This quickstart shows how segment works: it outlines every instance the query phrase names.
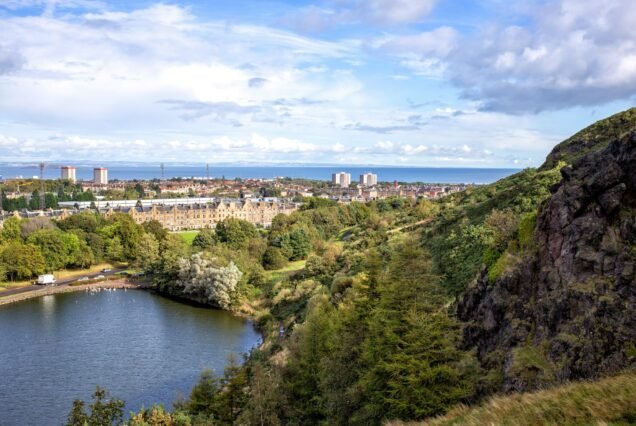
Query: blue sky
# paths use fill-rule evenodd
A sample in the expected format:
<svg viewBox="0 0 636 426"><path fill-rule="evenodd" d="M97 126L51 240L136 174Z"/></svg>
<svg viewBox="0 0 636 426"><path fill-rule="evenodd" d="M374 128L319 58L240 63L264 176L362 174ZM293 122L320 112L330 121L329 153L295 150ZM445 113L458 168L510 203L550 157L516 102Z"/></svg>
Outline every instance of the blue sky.
<svg viewBox="0 0 636 426"><path fill-rule="evenodd" d="M0 0L0 158L5 161L64 161L95 160L291 163L325 163L457 167L537 167L555 144L591 122L632 106L636 89L636 6L631 0L516 0L324 0L290 1L250 0L171 2L104 0Z"/></svg>

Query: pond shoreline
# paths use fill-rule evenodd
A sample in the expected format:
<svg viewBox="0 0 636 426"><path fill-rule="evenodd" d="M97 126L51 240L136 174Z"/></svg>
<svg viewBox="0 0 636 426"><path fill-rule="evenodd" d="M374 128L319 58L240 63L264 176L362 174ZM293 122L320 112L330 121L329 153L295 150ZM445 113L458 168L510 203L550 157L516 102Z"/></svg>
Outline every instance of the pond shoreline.
<svg viewBox="0 0 636 426"><path fill-rule="evenodd" d="M122 289L145 290L162 297L182 304L227 312L231 315L249 322L254 329L262 338L257 346L260 349L265 343L265 338L266 332L258 323L257 316L251 313L219 309L219 307L193 300L187 297L165 292L159 290L151 283L144 281L140 281L132 282L126 278L113 280L107 280L91 283L78 285L66 284L58 286L44 286L35 290L7 296L3 296L0 292L0 307L32 299L51 295L87 291L96 291L100 289Z"/></svg>
<svg viewBox="0 0 636 426"><path fill-rule="evenodd" d="M125 279L119 279L115 280L107 280L95 283L76 285L71 285L67 284L60 286L44 286L40 289L2 297L0 293L0 306L6 305L44 296L57 294L104 289L150 289L150 286L145 283L133 283Z"/></svg>

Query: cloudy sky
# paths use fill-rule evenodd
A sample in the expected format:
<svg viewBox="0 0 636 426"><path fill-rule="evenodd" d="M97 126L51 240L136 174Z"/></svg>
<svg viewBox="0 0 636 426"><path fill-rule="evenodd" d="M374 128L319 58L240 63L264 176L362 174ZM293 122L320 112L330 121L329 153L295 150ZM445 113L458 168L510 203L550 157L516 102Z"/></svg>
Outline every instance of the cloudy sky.
<svg viewBox="0 0 636 426"><path fill-rule="evenodd" d="M479 167L522 167L539 165L554 144L591 122L632 106L636 92L636 2L629 0L253 0L168 2L109 0L0 0L0 161L44 160L49 161L105 160L210 162L315 163Z"/></svg>

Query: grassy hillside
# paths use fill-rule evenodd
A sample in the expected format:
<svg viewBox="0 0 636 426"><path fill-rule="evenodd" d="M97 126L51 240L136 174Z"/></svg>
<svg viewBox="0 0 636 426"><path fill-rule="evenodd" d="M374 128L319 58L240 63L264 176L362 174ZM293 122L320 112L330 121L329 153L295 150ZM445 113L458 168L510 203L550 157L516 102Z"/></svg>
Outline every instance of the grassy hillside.
<svg viewBox="0 0 636 426"><path fill-rule="evenodd" d="M536 213L540 204L550 197L550 188L561 181L560 169L591 152L600 150L621 136L636 129L636 107L592 124L556 146L539 169L527 169L491 184L473 188L445 197L436 204L436 213L425 228L422 241L430 253L436 273L442 277L442 285L453 295L461 294L477 274L483 265L492 266L500 257L509 243L517 237L517 229L522 218ZM500 232L509 228L510 232Z"/></svg>
<svg viewBox="0 0 636 426"><path fill-rule="evenodd" d="M461 425L507 425L524 426L552 424L569 425L623 425L636 424L636 373L631 372L620 376L608 378L595 382L585 382L571 384L552 389L534 393L527 393L493 398L484 405L473 408L461 406L451 411L445 416L421 423L388 423L393 426L404 425L440 426Z"/></svg>
<svg viewBox="0 0 636 426"><path fill-rule="evenodd" d="M534 214L541 203L550 196L549 188L561 180L558 164L557 167L542 171L527 169L491 184L471 189L445 197L437 203L438 212L424 229L422 241L430 253L435 270L442 278L442 284L447 291L454 295L461 294L483 265L490 265L497 260L507 246L508 242L514 238L520 221L525 215Z"/></svg>

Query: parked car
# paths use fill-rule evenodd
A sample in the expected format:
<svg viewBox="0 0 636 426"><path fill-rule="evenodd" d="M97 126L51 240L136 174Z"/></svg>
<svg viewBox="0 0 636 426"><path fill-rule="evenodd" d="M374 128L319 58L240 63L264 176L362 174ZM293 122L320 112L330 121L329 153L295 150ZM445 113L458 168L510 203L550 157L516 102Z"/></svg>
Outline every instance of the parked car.
<svg viewBox="0 0 636 426"><path fill-rule="evenodd" d="M95 279L105 279L105 276L103 275L97 275L97 276L93 278Z"/></svg>
<svg viewBox="0 0 636 426"><path fill-rule="evenodd" d="M105 268L100 271L103 273L108 273L112 271L112 269L110 268Z"/></svg>
<svg viewBox="0 0 636 426"><path fill-rule="evenodd" d="M78 282L82 282L90 280L88 279L90 278L85 276L80 278L76 281Z"/></svg>

